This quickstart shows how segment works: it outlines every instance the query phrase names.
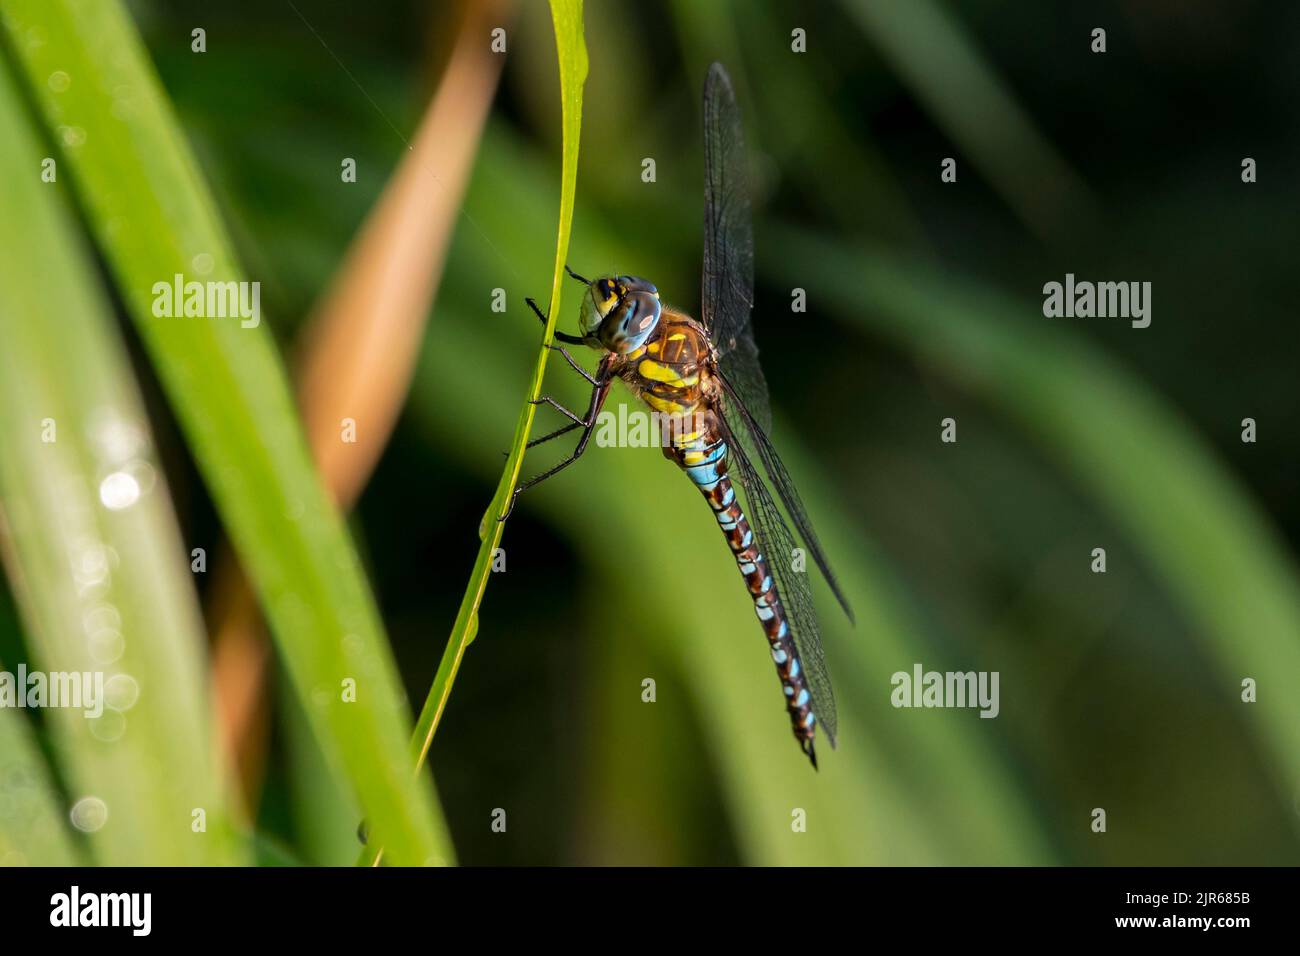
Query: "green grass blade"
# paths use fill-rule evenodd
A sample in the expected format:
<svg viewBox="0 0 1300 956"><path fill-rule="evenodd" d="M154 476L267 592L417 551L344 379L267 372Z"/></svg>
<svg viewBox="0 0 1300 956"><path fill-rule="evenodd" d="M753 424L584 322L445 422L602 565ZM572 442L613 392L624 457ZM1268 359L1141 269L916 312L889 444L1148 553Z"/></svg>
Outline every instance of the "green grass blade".
<svg viewBox="0 0 1300 956"><path fill-rule="evenodd" d="M63 801L53 784L47 765L38 748L26 717L9 709L0 709L0 867L29 865L52 866L82 865L84 862L71 841L66 815L61 810Z"/></svg>
<svg viewBox="0 0 1300 956"><path fill-rule="evenodd" d="M1093 347L982 286L903 261L843 247L799 233L785 232L779 245L785 254L769 263L777 275L820 289L827 303L964 384L1022 426L1116 518L1193 619L1222 671L1223 700L1238 701L1241 678L1300 673L1300 597L1296 561L1235 479L1159 396L1125 373ZM1289 806L1300 789L1300 696L1274 692L1251 705L1252 724L1273 758L1279 797Z"/></svg>
<svg viewBox="0 0 1300 956"><path fill-rule="evenodd" d="M0 72L0 181L0 222L8 235L0 265L0 496L7 525L11 577L26 625L32 670L102 674L104 693L119 705L88 719L83 709L50 708L46 722L75 806L88 799L107 809L107 817L87 836L91 853L101 864L231 864L245 860L223 793L206 683L203 628L183 545L151 444L145 414L110 307L64 201L65 182L43 183L38 172L45 153L7 67ZM67 857L66 842L46 832L36 849L55 855L30 859L46 865ZM204 811L206 830L192 830L194 810Z"/></svg>
<svg viewBox="0 0 1300 956"><path fill-rule="evenodd" d="M358 850L357 828L364 815L335 767L325 760L298 700L285 689L277 692L282 721L293 842L299 856L313 865L347 866L355 860Z"/></svg>
<svg viewBox="0 0 1300 956"><path fill-rule="evenodd" d="M882 3L871 0L843 0L843 5L923 105L1016 212L1036 233L1059 237L1074 228L1090 209L1086 189L1077 175L1038 130L1032 120L965 33L956 17L936 0L911 0L905 3ZM935 177L940 176L936 158Z"/></svg>
<svg viewBox="0 0 1300 956"><path fill-rule="evenodd" d="M189 279L223 282L244 280L216 211L132 24L116 0L0 0L7 37L48 126L61 139L64 175L71 181L264 609L290 677L327 756L341 766L373 826L396 863L448 862L453 852L427 776L412 776L406 742L409 716L373 598L343 524L315 474L276 347L265 323L248 328L237 318L155 318L153 286L180 274ZM344 699L344 682L355 682L355 700Z"/></svg>
<svg viewBox="0 0 1300 956"><path fill-rule="evenodd" d="M540 394L560 306L573 216L581 126L583 86L587 75L587 55L583 33L582 0L550 0L559 67L562 121L562 162L559 217L548 319L528 390L516 423L514 437L495 494L480 524L480 547L450 637L414 731L413 748L417 768L425 761L465 651L477 633L479 611L490 572L493 552L499 547L505 522L497 519L505 513L517 484L536 409L532 403ZM373 865L385 851L373 841L359 862Z"/></svg>

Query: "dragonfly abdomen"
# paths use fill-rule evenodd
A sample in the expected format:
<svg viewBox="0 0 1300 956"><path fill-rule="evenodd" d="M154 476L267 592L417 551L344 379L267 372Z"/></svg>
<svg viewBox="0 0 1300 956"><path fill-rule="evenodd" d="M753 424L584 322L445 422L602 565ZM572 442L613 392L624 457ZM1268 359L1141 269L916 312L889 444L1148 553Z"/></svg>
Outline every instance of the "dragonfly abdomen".
<svg viewBox="0 0 1300 956"><path fill-rule="evenodd" d="M796 739L816 767L814 744L817 720L813 710L813 697L792 632L791 625L768 562L779 557L764 555L743 511L728 473L729 444L715 422L717 381L712 375L711 354L705 334L691 318L666 308L655 338L625 356L619 374L652 409L667 416L665 454L680 466L707 498L747 584L757 615L767 637L782 686Z"/></svg>
<svg viewBox="0 0 1300 956"><path fill-rule="evenodd" d="M724 472L708 483L696 481L713 511L732 551L754 603L756 613L768 639L772 655L782 686L795 737L816 767L813 743L816 722L811 692L805 679L799 655L793 641L787 616L768 563L769 557L762 554L728 476ZM719 441L720 463L725 467L726 444Z"/></svg>

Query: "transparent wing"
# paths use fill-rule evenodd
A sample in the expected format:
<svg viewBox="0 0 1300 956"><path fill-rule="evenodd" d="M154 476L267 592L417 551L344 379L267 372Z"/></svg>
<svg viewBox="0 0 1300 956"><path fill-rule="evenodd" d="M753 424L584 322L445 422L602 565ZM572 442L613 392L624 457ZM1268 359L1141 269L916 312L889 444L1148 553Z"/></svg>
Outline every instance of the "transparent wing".
<svg viewBox="0 0 1300 956"><path fill-rule="evenodd" d="M771 417L767 387L759 362L751 322L754 277L752 220L744 144L739 112L729 78L721 64L713 63L705 80L703 110L705 173L704 249L702 279L701 320L710 336L721 365L756 420L770 431Z"/></svg>
<svg viewBox="0 0 1300 956"><path fill-rule="evenodd" d="M851 622L855 620L853 612L831 568L793 481L762 426L757 421L725 373L719 376L726 394L724 413L728 423L728 429L734 435L738 432L747 440L746 447L750 455L758 458L791 518L801 539L806 545L835 596ZM732 423L739 418L744 427L738 430Z"/></svg>
<svg viewBox="0 0 1300 956"><path fill-rule="evenodd" d="M729 447L729 471L734 484L738 484L744 497L745 514L774 579L813 700L814 712L831 745L835 745L837 722L834 698L820 638L820 632L807 573L794 569L794 539L769 491L728 423L724 420L721 425Z"/></svg>
<svg viewBox="0 0 1300 956"><path fill-rule="evenodd" d="M717 352L722 379L729 395L728 411L745 426L738 430L750 440L750 451L761 463L816 562L851 621L852 612L821 547L795 486L767 436L772 427L769 393L759 361L751 323L753 296L753 236L742 126L732 87L725 69L715 62L709 69L704 90L705 213L702 294L702 321Z"/></svg>

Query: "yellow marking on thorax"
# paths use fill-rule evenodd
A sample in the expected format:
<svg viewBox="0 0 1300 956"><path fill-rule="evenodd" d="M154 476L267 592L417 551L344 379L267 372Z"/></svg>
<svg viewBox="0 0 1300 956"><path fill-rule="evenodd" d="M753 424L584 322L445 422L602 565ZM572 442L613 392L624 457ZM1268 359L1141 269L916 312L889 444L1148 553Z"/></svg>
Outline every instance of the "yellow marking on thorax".
<svg viewBox="0 0 1300 956"><path fill-rule="evenodd" d="M690 387L698 383L699 376L697 372L685 377L675 370L658 362L648 359L644 359L637 365L637 371L640 376L651 381L663 382L673 387L680 388Z"/></svg>

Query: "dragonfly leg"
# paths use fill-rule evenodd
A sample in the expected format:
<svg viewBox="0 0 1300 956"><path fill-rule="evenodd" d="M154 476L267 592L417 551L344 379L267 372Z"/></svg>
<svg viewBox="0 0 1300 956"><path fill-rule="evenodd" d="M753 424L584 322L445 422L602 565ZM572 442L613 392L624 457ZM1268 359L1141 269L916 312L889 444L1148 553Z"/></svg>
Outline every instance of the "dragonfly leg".
<svg viewBox="0 0 1300 956"><path fill-rule="evenodd" d="M587 421L576 413L561 404L550 396L543 396L529 402L534 405L548 404L569 418L578 426L587 426Z"/></svg>
<svg viewBox="0 0 1300 956"><path fill-rule="evenodd" d="M592 429L589 425L584 431L575 450L571 455L548 470L516 486L512 495L511 500L505 512L498 520L503 521L507 519L513 511L519 496L522 492L553 476L578 460L585 450Z"/></svg>
<svg viewBox="0 0 1300 956"><path fill-rule="evenodd" d="M557 351L563 356L569 366L594 387L599 384L598 380L581 366L563 346L546 344L547 348ZM571 424L555 431L541 438L535 439L529 442L526 447L530 448L565 434L583 425L569 409L560 408L561 411L574 420ZM527 297L525 301L544 326L547 320L545 316L531 297ZM508 451L502 454L508 457Z"/></svg>
<svg viewBox="0 0 1300 956"><path fill-rule="evenodd" d="M556 338L563 342L570 344L584 344L584 340L580 337L574 336L568 334L557 330L554 334ZM540 309L531 297L524 299L530 308L542 323L544 327L547 323L547 317ZM570 358L570 365L574 361Z"/></svg>
<svg viewBox="0 0 1300 956"><path fill-rule="evenodd" d="M547 318L545 314L541 312L534 299L530 297L526 297L525 300L526 303L545 327L547 322Z"/></svg>
<svg viewBox="0 0 1300 956"><path fill-rule="evenodd" d="M530 440L525 447L530 448L547 442L570 432L576 428L583 427L578 423L574 422L560 428L542 437ZM503 450L503 457L508 457L509 453Z"/></svg>
<svg viewBox="0 0 1300 956"><path fill-rule="evenodd" d="M576 428L581 427L578 423L571 423L540 438L534 439L527 443L526 448L530 448L542 444L569 432Z"/></svg>
<svg viewBox="0 0 1300 956"><path fill-rule="evenodd" d="M508 506L498 520L505 521L513 511L519 496L523 491L536 485L558 473L581 457L585 451L595 427L600 409L602 407L612 383L612 377L609 371L609 360L602 360L597 382L593 388L586 415L580 418L548 398L538 399L539 402L545 400L574 418L575 423L538 441L545 441L573 428L581 427L583 431L573 453L568 457L550 469L516 486Z"/></svg>
<svg viewBox="0 0 1300 956"><path fill-rule="evenodd" d="M582 376L587 381L594 386L598 384L597 380L581 366L576 361L563 346L549 345L547 347L560 353L572 369Z"/></svg>

